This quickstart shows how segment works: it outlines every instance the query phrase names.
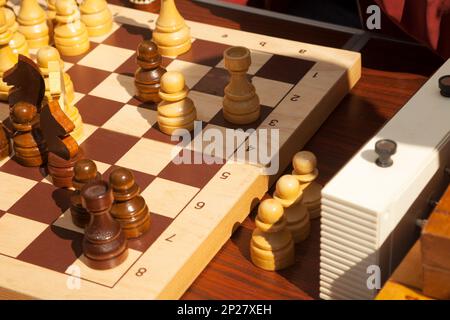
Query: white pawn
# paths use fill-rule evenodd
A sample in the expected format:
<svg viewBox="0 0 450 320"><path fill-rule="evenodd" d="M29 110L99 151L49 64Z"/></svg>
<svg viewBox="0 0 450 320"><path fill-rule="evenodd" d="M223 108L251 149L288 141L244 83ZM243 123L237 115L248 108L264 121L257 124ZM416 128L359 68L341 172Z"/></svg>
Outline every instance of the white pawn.
<svg viewBox="0 0 450 320"><path fill-rule="evenodd" d="M89 36L93 37L105 35L112 30L113 20L111 12L108 7L106 0L84 0L80 6L81 16L81 21L85 23Z"/></svg>
<svg viewBox="0 0 450 320"><path fill-rule="evenodd" d="M151 38L157 45L160 54L164 56L178 56L188 51L191 47L191 41L190 30L186 24L184 19L180 14L176 7L174 0L165 0L161 2L160 13L156 22L156 26Z"/></svg>
<svg viewBox="0 0 450 320"><path fill-rule="evenodd" d="M38 50L37 55L37 63L44 78L46 87L46 97L49 98L51 97L49 85L48 81L49 71L49 62L54 61L59 61L62 70L64 70L64 63L60 56L58 51L56 48L49 46L42 48ZM65 98L68 104L72 104L74 99L74 90L73 83L69 75L65 72L63 72L64 89Z"/></svg>
<svg viewBox="0 0 450 320"><path fill-rule="evenodd" d="M6 0L0 0L0 10L4 10L3 11L5 15L6 23L8 27L13 33L17 31L18 31L18 23L17 23L15 14L13 10L7 7L6 6Z"/></svg>
<svg viewBox="0 0 450 320"><path fill-rule="evenodd" d="M189 90L185 83L185 79L182 73L174 71L168 71L161 78L159 95L162 101L157 107L158 117L158 124L161 131L166 134L171 135L178 129L185 129L191 132L194 128L194 122L196 119L196 109L192 100L187 96Z"/></svg>
<svg viewBox="0 0 450 320"><path fill-rule="evenodd" d="M276 182L276 189L274 193L273 198L281 203L284 208L287 222L287 227L291 233L292 236L295 243L303 242L309 235L310 231L310 220L308 210L304 204L302 203L303 193L300 187L299 181L291 175L284 175Z"/></svg>
<svg viewBox="0 0 450 320"><path fill-rule="evenodd" d="M9 8L5 7L6 3L6 0L0 0L0 10L3 10L6 19L6 23L9 29L13 34L13 36L9 44L12 49L13 53L17 54L21 54L29 57L29 53L28 46L25 36L18 31L19 26L16 20L15 12Z"/></svg>
<svg viewBox="0 0 450 320"><path fill-rule="evenodd" d="M19 12L17 19L19 26L19 30L25 37L28 43L28 46L33 49L38 48L49 45L49 29L47 23L47 17L45 12L38 3L37 0L22 0Z"/></svg>
<svg viewBox="0 0 450 320"><path fill-rule="evenodd" d="M5 72L14 66L17 62L17 55L14 54L9 44L13 36L12 32L8 28L3 10L0 10L0 100L7 101L8 97L9 90L11 87L6 84L3 80L3 76Z"/></svg>
<svg viewBox="0 0 450 320"><path fill-rule="evenodd" d="M295 263L295 256L294 245L291 234L286 227L286 220L282 206L277 200L271 199L266 199L260 203L258 210L258 214L255 220L256 228L253 232L250 244L250 253L252 261L255 265L263 269L273 271L286 268Z"/></svg>
<svg viewBox="0 0 450 320"><path fill-rule="evenodd" d="M80 19L80 13L77 5L74 0L56 0L56 16L55 18L56 26L54 26L54 39L56 48L57 48L62 56L75 56L80 55L88 51L90 46L89 42L88 33L85 24Z"/></svg>
<svg viewBox="0 0 450 320"><path fill-rule="evenodd" d="M300 182L301 187L303 190L303 203L308 208L309 214L311 219L319 218L321 209L321 194L322 186L314 181L318 177L317 160L314 154L308 151L301 151L294 155L292 164L294 169L292 173L295 178Z"/></svg>

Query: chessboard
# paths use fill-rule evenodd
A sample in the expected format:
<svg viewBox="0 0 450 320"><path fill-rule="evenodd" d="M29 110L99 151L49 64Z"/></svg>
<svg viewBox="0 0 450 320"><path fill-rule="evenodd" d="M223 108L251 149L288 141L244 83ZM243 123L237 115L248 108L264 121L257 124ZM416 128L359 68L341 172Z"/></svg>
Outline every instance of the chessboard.
<svg viewBox="0 0 450 320"><path fill-rule="evenodd" d="M267 191L270 185L317 130L341 100L360 78L361 62L359 53L313 45L187 21L193 37L192 49L181 56L163 59L163 65L169 70L182 71L191 90L189 95L195 103L203 131L193 138L194 143L207 128L239 129L225 121L222 112L223 91L229 76L223 65L223 51L230 46L244 46L250 49L252 58L249 74L261 101L261 118L257 122L240 129L278 129L280 140L275 156L279 157L279 172L271 176L263 174L264 163L245 163L233 160L239 146L222 153L224 161L209 165L175 164L172 159L182 152L189 152L192 156L217 157L204 151L201 142L181 146L158 130L156 105L140 103L134 96L135 49L142 40L150 38L158 15L118 6L109 5L114 17L114 27L109 35L91 39L90 51L78 57L63 57L65 69L71 77L75 88L75 103L83 119L85 136L79 142L87 158L94 160L106 180L115 167L126 167L133 172L152 215L152 228L141 238L129 241L129 256L123 264L111 270L99 271L88 268L83 259L81 246L83 231L72 224L69 211L70 190L55 188L43 168L25 168L8 158L0 161L0 292L18 297L45 299L146 299L179 298L209 262ZM0 121L8 118L8 105L0 104Z"/></svg>

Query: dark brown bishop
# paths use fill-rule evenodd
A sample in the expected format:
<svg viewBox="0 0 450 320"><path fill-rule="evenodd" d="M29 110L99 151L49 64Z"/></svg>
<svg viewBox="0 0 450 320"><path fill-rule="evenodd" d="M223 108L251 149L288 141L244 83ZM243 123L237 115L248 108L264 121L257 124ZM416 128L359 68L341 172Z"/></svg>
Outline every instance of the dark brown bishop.
<svg viewBox="0 0 450 320"><path fill-rule="evenodd" d="M18 102L11 108L10 119L15 132L13 136L13 146L15 154L14 160L23 166L32 167L40 166L47 162L47 147L39 129L39 115L35 106L27 102Z"/></svg>
<svg viewBox="0 0 450 320"><path fill-rule="evenodd" d="M40 111L45 92L45 83L38 67L32 60L23 55L19 55L17 64L12 68L5 72L3 76L3 81L14 87L9 91L8 98L8 102L11 107L20 102L26 102L35 106L36 106L38 114Z"/></svg>
<svg viewBox="0 0 450 320"><path fill-rule="evenodd" d="M161 101L161 100L158 94L160 86L160 80L162 76L167 70L161 66L162 58L158 51L157 45L153 42L149 40L144 40L138 45L136 62L139 66L135 73L135 79L136 97L143 102L152 102L157 103Z"/></svg>
<svg viewBox="0 0 450 320"><path fill-rule="evenodd" d="M111 215L120 223L127 238L136 238L142 235L149 230L151 224L151 220L148 208L144 199L140 194L140 188L136 183L133 174L130 170L123 168L117 168L110 174L110 184L113 190L114 198L114 203L111 209Z"/></svg>
<svg viewBox="0 0 450 320"><path fill-rule="evenodd" d="M53 184L57 187L65 188L72 187L73 169L76 162L84 157L83 153L75 139L70 136L70 132L72 132L75 127L73 123L62 110L58 101L54 99L43 106L40 116L40 126L47 144L49 153L48 158L48 169L53 181Z"/></svg>
<svg viewBox="0 0 450 320"><path fill-rule="evenodd" d="M9 156L11 151L10 140L2 123L0 121L0 160L1 160Z"/></svg>
<svg viewBox="0 0 450 320"><path fill-rule="evenodd" d="M128 255L127 239L122 231L120 224L112 218L110 211L113 201L113 195L112 190L108 183L104 181L95 181L87 184L81 189L82 204L91 215L90 221L85 230L83 242L83 253L85 257L85 261L88 266L94 269L104 270L113 268L119 265L125 261Z"/></svg>
<svg viewBox="0 0 450 320"><path fill-rule="evenodd" d="M85 228L90 220L90 215L88 211L83 207L81 197L81 189L88 183L101 180L101 174L97 171L97 167L95 163L91 160L87 159L83 159L76 162L74 166L74 175L72 181L72 185L75 190L71 196L70 201L71 203L70 208L72 220L75 225L81 228Z"/></svg>

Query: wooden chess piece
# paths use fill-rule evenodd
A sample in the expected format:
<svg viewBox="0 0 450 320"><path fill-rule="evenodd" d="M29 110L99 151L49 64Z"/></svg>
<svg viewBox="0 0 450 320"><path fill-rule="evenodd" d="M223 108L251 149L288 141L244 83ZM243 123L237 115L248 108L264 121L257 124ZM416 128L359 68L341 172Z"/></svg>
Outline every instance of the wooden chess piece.
<svg viewBox="0 0 450 320"><path fill-rule="evenodd" d="M158 53L158 49L155 43L149 40L144 40L139 45L137 49L137 57L136 61L139 66L135 73L135 81L136 97L143 102L150 102L159 103L161 100L158 93L160 89L160 82L162 75L166 72L165 68L161 67L161 63L162 59L160 54Z"/></svg>
<svg viewBox="0 0 450 320"><path fill-rule="evenodd" d="M84 23L80 19L80 13L75 0L56 0L56 15L55 19L56 23L54 27L54 39L55 45L62 56L75 56L80 55L88 51L90 46L87 29Z"/></svg>
<svg viewBox="0 0 450 320"><path fill-rule="evenodd" d="M85 228L83 243L83 253L86 259L86 264L93 269L104 270L113 268L119 265L125 261L128 255L127 240L123 232L119 223L113 219L109 212L113 202L113 195L111 187L104 181L94 181L84 186L81 191L82 203L83 207L89 212L91 216L89 224Z"/></svg>
<svg viewBox="0 0 450 320"><path fill-rule="evenodd" d="M8 94L11 87L7 85L4 81L4 76L5 72L12 68L17 62L17 55L14 54L9 44L13 36L12 32L8 28L6 21L5 15L3 10L0 10L0 100L4 101L8 101Z"/></svg>
<svg viewBox="0 0 450 320"><path fill-rule="evenodd" d="M171 135L178 129L185 129L191 132L194 128L194 122L196 119L196 109L192 100L188 97L187 97L189 89L185 84L185 79L182 73L173 71L169 71L164 74L161 79L159 95L162 100L157 109L158 115L157 119L160 130L166 134Z"/></svg>
<svg viewBox="0 0 450 320"><path fill-rule="evenodd" d="M4 11L7 27L12 32L13 36L9 43L9 44L14 54L21 54L26 56L30 56L29 55L28 45L25 36L18 31L19 26L16 19L16 16L13 10L5 6L6 4L6 0L0 0L0 10Z"/></svg>
<svg viewBox="0 0 450 320"><path fill-rule="evenodd" d="M180 14L176 7L174 0L164 0L161 4L160 13L156 22L156 27L152 35L152 40L157 44L160 54L164 56L178 56L190 50L191 46L191 40L190 29L186 24L184 19Z"/></svg>
<svg viewBox="0 0 450 320"><path fill-rule="evenodd" d="M39 115L35 106L25 102L17 102L11 109L10 119L15 130L13 138L13 146L15 154L14 159L21 165L29 167L38 167L45 163L47 159L47 154L46 145L39 128Z"/></svg>
<svg viewBox="0 0 450 320"><path fill-rule="evenodd" d="M256 93L256 90L252 83L247 79L247 72L251 64L251 58L250 51L244 47L231 47L224 51L224 58L225 68L230 72L230 83L224 88L223 111L224 118L231 123L240 125L252 123L260 117L260 105L259 98Z"/></svg>
<svg viewBox="0 0 450 320"><path fill-rule="evenodd" d="M114 203L110 211L111 215L119 222L126 237L129 238L136 238L142 235L149 230L151 224L151 220L148 208L144 199L140 194L140 188L136 183L132 172L124 168L118 168L113 171L110 176L110 184L113 190L114 199Z"/></svg>
<svg viewBox="0 0 450 320"><path fill-rule="evenodd" d="M50 89L48 80L49 76L49 62L54 61L58 61L60 64L60 69L64 71L64 63L57 49L51 46L45 46L47 47L40 48L37 53L37 63L41 73L43 75L45 83L45 95L49 100L51 97ZM65 72L63 72L64 93L67 103L70 104L74 101L74 88L73 83L69 75Z"/></svg>
<svg viewBox="0 0 450 320"><path fill-rule="evenodd" d="M1 160L9 156L11 152L11 146L9 137L6 133L4 129L3 125L0 121L0 160Z"/></svg>
<svg viewBox="0 0 450 320"><path fill-rule="evenodd" d="M28 46L32 49L38 48L49 45L49 29L47 23L47 17L45 12L39 5L37 0L22 0L19 12L17 19L19 26L19 30L25 37L28 43Z"/></svg>
<svg viewBox="0 0 450 320"><path fill-rule="evenodd" d="M299 181L291 175L283 175L277 182L273 198L281 203L283 207L287 222L287 227L291 233L294 242L297 243L304 241L309 236L310 230L310 220L307 207L302 203L303 195Z"/></svg>
<svg viewBox="0 0 450 320"><path fill-rule="evenodd" d="M74 176L72 182L73 187L75 190L70 199L71 202L70 209L72 220L75 225L81 228L85 228L88 224L90 220L90 215L88 211L83 207L81 197L81 189L87 184L94 181L100 181L102 177L100 173L97 171L97 167L95 163L91 160L87 159L83 159L76 162L74 166Z"/></svg>
<svg viewBox="0 0 450 320"><path fill-rule="evenodd" d="M263 269L273 271L286 268L294 264L295 258L294 245L291 234L286 227L286 220L282 206L276 199L266 199L260 203L258 210L258 214L255 220L256 228L253 232L250 244L250 253L252 261L255 265Z"/></svg>
<svg viewBox="0 0 450 320"><path fill-rule="evenodd" d="M113 20L111 12L108 7L106 0L84 0L80 6L81 16L81 20L86 26L89 36L92 37L101 36L106 34L111 31L113 24Z"/></svg>
<svg viewBox="0 0 450 320"><path fill-rule="evenodd" d="M72 187L72 182L74 175L74 166L77 161L83 159L84 155L83 151L79 147L75 139L70 136L70 132L74 129L74 125L61 109L57 100L53 100L46 103L42 109L40 119L42 131L47 142L49 154L48 155L48 171L52 178L54 186L61 188L68 188Z"/></svg>
<svg viewBox="0 0 450 320"><path fill-rule="evenodd" d="M6 23L11 32L13 33L17 31L19 26L18 25L16 18L16 16L13 10L7 7L6 8L6 4L7 0L0 0L0 10L4 12L6 21Z"/></svg>
<svg viewBox="0 0 450 320"><path fill-rule="evenodd" d="M315 219L320 217L321 207L321 194L322 186L313 180L318 178L317 160L314 154L308 151L301 151L294 155L292 164L294 169L292 173L295 178L300 182L300 185L303 190L303 203L308 208L310 219Z"/></svg>

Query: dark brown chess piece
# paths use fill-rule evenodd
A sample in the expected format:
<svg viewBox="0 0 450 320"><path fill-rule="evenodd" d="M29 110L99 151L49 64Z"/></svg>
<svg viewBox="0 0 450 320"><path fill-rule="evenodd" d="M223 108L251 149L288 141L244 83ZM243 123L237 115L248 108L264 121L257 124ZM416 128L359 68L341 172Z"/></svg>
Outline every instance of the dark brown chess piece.
<svg viewBox="0 0 450 320"><path fill-rule="evenodd" d="M144 40L139 45L137 49L137 57L136 61L139 66L135 73L135 79L136 97L143 102L152 102L157 103L161 101L161 100L158 94L160 86L160 80L162 76L167 70L161 66L162 58L158 51L157 45L153 42L149 40Z"/></svg>
<svg viewBox="0 0 450 320"><path fill-rule="evenodd" d="M11 149L9 137L4 129L3 125L0 121L0 160L1 160L9 156L11 151Z"/></svg>
<svg viewBox="0 0 450 320"><path fill-rule="evenodd" d="M72 184L75 190L71 197L71 204L70 208L72 220L75 225L81 228L85 228L90 220L90 215L88 211L82 206L81 195L81 189L89 182L101 180L101 174L97 171L97 167L95 163L91 160L87 159L83 159L76 162L74 166L74 176L72 180Z"/></svg>
<svg viewBox="0 0 450 320"><path fill-rule="evenodd" d="M57 100L54 99L43 106L40 116L40 122L43 134L47 143L49 153L48 156L48 170L56 187L65 188L72 187L73 171L75 163L84 157L83 151L79 147L75 139L70 136L70 132L72 132L75 127L73 123L61 109Z"/></svg>
<svg viewBox="0 0 450 320"><path fill-rule="evenodd" d="M108 183L104 181L95 181L87 184L81 189L82 204L91 215L90 221L85 230L83 242L83 253L86 259L86 264L90 267L94 269L104 270L113 268L124 262L128 255L127 239L122 231L120 224L114 220L109 212L113 202L113 195L112 190Z"/></svg>
<svg viewBox="0 0 450 320"><path fill-rule="evenodd" d="M35 106L27 102L17 102L11 109L10 118L15 132L13 138L13 146L15 153L14 159L21 165L29 167L36 167L44 164L47 160L47 148L41 132L39 128L39 115Z"/></svg>
<svg viewBox="0 0 450 320"><path fill-rule="evenodd" d="M114 203L110 211L112 216L120 223L127 238L137 238L146 232L150 228L151 220L148 208L144 199L140 194L140 188L136 183L132 172L124 168L118 168L113 171L110 176L110 184L113 190L114 198Z"/></svg>

